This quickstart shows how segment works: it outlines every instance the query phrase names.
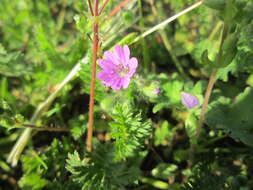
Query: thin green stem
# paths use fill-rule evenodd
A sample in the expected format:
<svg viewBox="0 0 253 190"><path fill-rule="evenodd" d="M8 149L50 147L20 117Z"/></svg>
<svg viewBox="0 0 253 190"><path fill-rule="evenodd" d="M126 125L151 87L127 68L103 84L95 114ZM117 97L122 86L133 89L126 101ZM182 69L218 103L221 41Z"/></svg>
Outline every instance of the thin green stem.
<svg viewBox="0 0 253 190"><path fill-rule="evenodd" d="M160 30L159 33L165 46L165 47L167 50L175 65L180 74L186 79L188 79L189 78L184 71L184 70L181 64L175 55L172 51L172 47L167 36L166 32L164 30Z"/></svg>
<svg viewBox="0 0 253 190"><path fill-rule="evenodd" d="M215 83L217 79L217 75L218 69L214 68L210 76L207 88L205 93L204 100L201 110L200 117L196 131L196 135L195 140L196 138L196 144L191 144L189 156L190 157L188 163L189 167L191 167L193 163L194 159L194 153L196 149L196 145L197 145L200 134L204 123L206 110L208 105L211 94ZM226 25L225 23L222 33L218 56L217 57L216 61L217 65L223 64L222 63L223 50L222 49L224 41L227 35L228 29Z"/></svg>
<svg viewBox="0 0 253 190"><path fill-rule="evenodd" d="M142 50L143 60L143 64L144 72L147 73L149 71L150 67L150 59L148 49L148 47L146 42L143 38L141 41ZM141 0L138 0L139 9L139 13L140 19L139 24L140 28L144 28L144 21L142 9L142 4Z"/></svg>
<svg viewBox="0 0 253 190"><path fill-rule="evenodd" d="M181 65L181 64L177 58L173 53L172 47L170 43L166 33L164 29L160 29L162 30L159 30L159 33L161 37L165 47L173 61L176 66L177 69L182 76L186 79L188 79L187 75L186 75L182 66ZM151 0L150 1L150 6L151 4L152 11L155 17L158 18L159 23L160 21L159 15L153 1Z"/></svg>
<svg viewBox="0 0 253 190"><path fill-rule="evenodd" d="M203 104L202 105L201 114L200 112L200 117L196 133L196 139L198 139L200 134L201 129L203 125L205 118L205 113L208 105L212 90L216 81L216 76L218 71L215 67L213 70L209 79L207 90L206 90ZM225 24L222 33L222 35L220 44L219 51L216 62L218 64L216 65L221 65L223 53L222 48L224 41L227 35L228 29L226 25Z"/></svg>
<svg viewBox="0 0 253 190"><path fill-rule="evenodd" d="M52 103L54 99L58 96L59 93L68 82L74 78L81 68L81 64L79 63L74 66L74 67L70 72L64 79L57 87L53 93L49 95L49 97L41 104L38 107L34 113L30 121L31 124L35 124L37 120L41 117L42 114L46 112ZM28 129L25 129L20 137L12 149L8 157L7 161L11 163L12 166L16 166L20 156L28 141L30 137L32 130L31 128L26 128ZM88 59L85 59L85 63L87 60Z"/></svg>
<svg viewBox="0 0 253 190"><path fill-rule="evenodd" d="M70 129L65 127L57 127L41 126L37 126L30 124L22 124L21 126L13 127L16 128L25 128L34 129L40 131L49 131L62 132L66 132L70 131Z"/></svg>
<svg viewBox="0 0 253 190"><path fill-rule="evenodd" d="M133 40L133 43L138 41L143 38L144 38L154 32L164 27L171 22L175 20L179 17L187 13L200 6L203 2L204 1L200 1L196 3L187 8L173 16L167 19L155 26L143 33L137 37Z"/></svg>

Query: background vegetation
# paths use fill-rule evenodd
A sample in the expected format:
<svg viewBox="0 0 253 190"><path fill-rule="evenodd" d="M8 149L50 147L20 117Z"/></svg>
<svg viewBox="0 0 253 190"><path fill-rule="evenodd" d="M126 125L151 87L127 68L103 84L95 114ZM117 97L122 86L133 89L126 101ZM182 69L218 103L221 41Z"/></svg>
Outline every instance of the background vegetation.
<svg viewBox="0 0 253 190"><path fill-rule="evenodd" d="M92 26L93 20L88 10L88 3L83 0L1 0L0 7L0 182L0 190L22 189L27 190L53 189L66 190L76 189L91 190L150 190L155 189L192 190L253 190L253 149L253 102L253 2L249 0L207 0L192 11L180 17L175 21L142 39L136 40L145 31L197 2L193 0L130 0L114 17L108 17L112 11L119 6L120 0L111 0L103 13L100 33L101 45L100 54L118 44L129 44L131 51L131 55L137 57L139 61L138 70L128 89L113 91L96 82L94 149L93 153L86 153L85 148L86 127L88 118L88 107L92 43L88 36L92 36ZM202 105L210 75L217 78L207 109L204 126L197 130L202 106L189 110L181 104L181 91L196 95ZM18 141L21 134L25 134L22 141ZM12 147L17 142L18 146Z"/></svg>

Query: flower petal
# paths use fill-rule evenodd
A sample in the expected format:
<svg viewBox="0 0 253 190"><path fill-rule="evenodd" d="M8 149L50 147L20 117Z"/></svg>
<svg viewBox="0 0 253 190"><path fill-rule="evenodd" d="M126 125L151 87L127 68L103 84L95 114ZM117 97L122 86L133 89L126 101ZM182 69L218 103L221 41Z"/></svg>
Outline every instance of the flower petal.
<svg viewBox="0 0 253 190"><path fill-rule="evenodd" d="M199 102L196 96L190 94L185 92L182 92L181 101L182 99L182 104L188 108L191 109L199 105Z"/></svg>
<svg viewBox="0 0 253 190"><path fill-rule="evenodd" d="M136 58L134 57L130 59L129 62L128 67L129 65L129 72L127 76L129 77L133 77L132 76L136 71L137 65L138 67L138 62Z"/></svg>
<svg viewBox="0 0 253 190"><path fill-rule="evenodd" d="M112 89L115 90L119 90L121 87L121 78L116 78L116 80L113 80L111 86Z"/></svg>
<svg viewBox="0 0 253 190"><path fill-rule="evenodd" d="M104 53L104 57L108 60L109 60L113 63L117 65L118 64L117 61L118 58L114 52L110 51L105 51Z"/></svg>
<svg viewBox="0 0 253 190"><path fill-rule="evenodd" d="M117 54L118 58L118 62L119 62L124 66L126 66L129 59L130 54L130 50L129 50L128 46L120 47L122 46L116 45L115 48L115 53Z"/></svg>
<svg viewBox="0 0 253 190"><path fill-rule="evenodd" d="M123 46L124 54L127 62L129 60L130 56L130 50L128 46L126 45Z"/></svg>
<svg viewBox="0 0 253 190"><path fill-rule="evenodd" d="M129 68L132 69L136 69L138 65L138 60L134 57L132 57L129 61Z"/></svg>
<svg viewBox="0 0 253 190"><path fill-rule="evenodd" d="M102 69L109 70L113 70L115 66L111 61L107 60L99 59L98 61L99 65Z"/></svg>
<svg viewBox="0 0 253 190"><path fill-rule="evenodd" d="M123 85L122 83L123 87L123 88L127 88L128 87L130 82L130 78L127 77L123 79Z"/></svg>

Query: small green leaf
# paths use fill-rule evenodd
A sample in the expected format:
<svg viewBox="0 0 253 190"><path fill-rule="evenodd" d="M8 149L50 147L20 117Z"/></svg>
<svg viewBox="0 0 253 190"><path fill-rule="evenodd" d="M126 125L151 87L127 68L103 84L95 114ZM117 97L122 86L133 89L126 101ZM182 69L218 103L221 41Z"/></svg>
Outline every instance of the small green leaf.
<svg viewBox="0 0 253 190"><path fill-rule="evenodd" d="M208 54L208 50L205 50L202 54L201 59L203 63L203 64L208 65L212 64L212 61L209 59Z"/></svg>
<svg viewBox="0 0 253 190"><path fill-rule="evenodd" d="M20 179L19 184L22 189L23 189L40 190L44 188L49 182L48 180L42 178L38 175L34 173L33 174L25 175Z"/></svg>
<svg viewBox="0 0 253 190"><path fill-rule="evenodd" d="M168 107L169 104L165 102L161 102L163 103L159 103L154 106L152 111L154 112L152 113L156 113L164 108Z"/></svg>
<svg viewBox="0 0 253 190"><path fill-rule="evenodd" d="M172 141L172 137L175 130L173 130L172 126L167 122L169 121L165 121L160 125L162 126L157 127L155 131L155 144L156 146L163 145L168 145L169 141Z"/></svg>

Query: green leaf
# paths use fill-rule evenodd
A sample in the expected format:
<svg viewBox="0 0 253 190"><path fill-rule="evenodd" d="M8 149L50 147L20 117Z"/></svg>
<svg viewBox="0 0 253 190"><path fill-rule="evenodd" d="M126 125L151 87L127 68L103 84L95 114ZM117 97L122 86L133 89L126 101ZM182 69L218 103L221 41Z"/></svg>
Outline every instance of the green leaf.
<svg viewBox="0 0 253 190"><path fill-rule="evenodd" d="M238 10L235 3L235 0L226 0L226 6L225 11L224 22L227 23L232 24L234 21L235 16L236 16Z"/></svg>
<svg viewBox="0 0 253 190"><path fill-rule="evenodd" d="M116 190L120 189L123 185L133 184L139 174L139 170L136 164L140 164L140 161L142 158L141 154L129 163L119 163L114 161L113 148L112 143L108 143L104 144L97 144L92 153L91 154L87 153L85 158L81 158L76 151L72 154L69 154L68 156L66 169L71 172L73 181L77 183L82 187L78 189L86 190L88 189L105 190Z"/></svg>
<svg viewBox="0 0 253 190"><path fill-rule="evenodd" d="M1 43L0 44L0 56L1 54L5 55L7 53L5 49Z"/></svg>
<svg viewBox="0 0 253 190"><path fill-rule="evenodd" d="M116 160L120 160L125 159L133 154L135 150L137 150L143 147L145 140L149 137L151 130L151 120L145 121L141 118L141 114L133 114L133 108L127 104L117 104L114 108L112 115L112 117L114 121L109 123L111 131L111 137L116 140L115 141L114 146L115 144L115 158Z"/></svg>
<svg viewBox="0 0 253 190"><path fill-rule="evenodd" d="M164 108L168 107L170 104L166 102L161 102L163 103L159 103L154 106L152 111L154 112L152 113L156 113Z"/></svg>
<svg viewBox="0 0 253 190"><path fill-rule="evenodd" d="M245 91L240 94L236 97L236 101L232 104L227 101L220 102L220 101L214 103L210 105L210 108L206 116L206 121L208 125L215 128L224 129L231 132L231 136L236 139L240 140L248 145L253 146L253 116L252 118L253 110L253 106L252 102L253 94L253 89L249 87L245 89Z"/></svg>
<svg viewBox="0 0 253 190"><path fill-rule="evenodd" d="M208 54L208 50L205 50L202 55L201 58L201 59L203 63L203 64L208 65L212 64L212 61L209 59Z"/></svg>
<svg viewBox="0 0 253 190"><path fill-rule="evenodd" d="M167 101L169 105L179 105L181 101L181 93L183 89L184 84L182 80L179 79L175 76L174 78L162 86L165 95L168 99Z"/></svg>
<svg viewBox="0 0 253 190"><path fill-rule="evenodd" d="M172 128L171 124L168 123L168 121L164 121L160 126L155 129L155 144L156 146L163 145L168 145L172 139L173 135L175 131L176 130Z"/></svg>
<svg viewBox="0 0 253 190"><path fill-rule="evenodd" d="M42 178L38 175L34 173L32 174L26 175L21 178L19 182L20 187L24 190L40 190L44 188L49 182L48 180Z"/></svg>

